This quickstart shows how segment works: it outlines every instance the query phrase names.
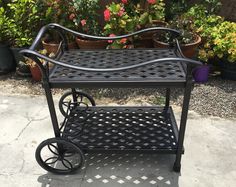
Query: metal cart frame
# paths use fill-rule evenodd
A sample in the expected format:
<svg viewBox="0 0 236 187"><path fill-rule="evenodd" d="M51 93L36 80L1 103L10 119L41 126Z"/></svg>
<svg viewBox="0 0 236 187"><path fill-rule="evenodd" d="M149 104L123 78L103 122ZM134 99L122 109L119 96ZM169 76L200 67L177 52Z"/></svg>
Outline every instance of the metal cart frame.
<svg viewBox="0 0 236 187"><path fill-rule="evenodd" d="M158 27L146 29L122 36L110 37L102 37L92 36L76 32L54 23L42 27L30 48L20 51L26 56L33 59L37 63L42 73L42 84L45 92L55 136L55 138L49 139L41 143L36 151L36 158L39 164L45 169L51 172L62 174L70 173L75 171L80 168L84 159L84 151L100 150L115 151L141 151L160 152L176 154L176 159L174 165L174 171L179 172L181 167L181 157L184 151L183 145L184 139L191 92L193 85L192 71L194 67L202 63L191 59L185 58L181 51L180 46L176 38L180 35L179 31L167 28ZM75 90L81 87L93 87L97 88L106 87L166 87L166 100L164 108L146 107L142 108L136 107L96 107L93 98ZM65 32L77 36L100 40L113 40L131 37L146 32L159 30L170 32L175 41L170 48L162 51L158 49L103 50L99 50L95 51L78 49L69 53ZM60 35L62 42L58 56L53 59L41 54L36 51L44 34L51 29L55 30ZM74 103L68 103L68 109L65 114L65 119L61 127L58 122L51 90L53 88L70 88ZM172 110L170 106L170 90L177 87L184 88L184 96L179 131L176 124ZM87 136L90 130L100 131L111 138L104 140L103 134L100 142L103 146L98 147L94 146L88 146L89 142L84 142L79 139L80 136L87 140L91 139L82 133L87 128ZM104 118L104 114L107 119L114 120L114 126L127 124L127 129L122 126L115 129L105 126L102 130L95 126ZM153 142L140 143L140 140L145 142L148 136L144 135L141 139L137 139L133 142L125 145L125 140L122 136L128 136L130 132L130 142L135 137L140 136L140 132L150 134L154 137ZM55 160L49 163L41 158L41 149L47 147L58 156L50 158ZM100 65L96 66L78 66L75 62L78 58L82 61L91 58L95 61L99 61ZM91 103L92 107L81 107L76 100L79 96L88 98ZM75 167L65 158L77 153L80 161ZM160 143L159 147L153 146L157 141L159 130L152 125L158 126L164 133L159 135L165 142ZM126 61L133 61L131 64L127 62L128 65L116 67L113 62L116 61L122 62L125 58ZM60 170L53 166L59 159L66 168ZM120 136L110 144L109 143L114 136L114 132ZM48 62L55 64L53 70L49 70ZM104 65L103 61L111 60L111 65ZM152 67L147 70L142 74L141 68ZM167 138L173 137L175 143L171 143ZM124 118L130 123L125 123L123 118L130 115L130 118ZM156 74L158 67L164 69ZM39 59L43 59L47 62L42 64ZM162 145L168 144L167 148L161 148ZM77 134L71 138L70 132ZM76 120L84 115L82 121ZM149 76L156 76L160 78L149 78ZM140 124L137 126L138 121L145 121ZM94 132L98 139L100 135ZM103 144L108 142L110 147ZM88 74L94 74L92 78ZM100 76L102 79L95 79ZM137 74L139 74L139 78L136 78ZM112 117L117 116L117 120ZM147 131L143 126L147 126ZM124 129L120 133L119 129ZM133 133L133 129L138 130ZM95 138L95 142L100 140ZM119 76L114 78L112 75ZM124 74L121 72L129 72ZM131 74L135 74L133 78ZM95 121L91 120L95 117Z"/></svg>

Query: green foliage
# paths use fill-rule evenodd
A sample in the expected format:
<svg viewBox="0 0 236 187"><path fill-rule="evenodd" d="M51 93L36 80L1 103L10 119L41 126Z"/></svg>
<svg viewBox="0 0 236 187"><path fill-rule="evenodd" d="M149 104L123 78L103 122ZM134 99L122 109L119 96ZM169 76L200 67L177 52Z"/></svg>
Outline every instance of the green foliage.
<svg viewBox="0 0 236 187"><path fill-rule="evenodd" d="M225 21L224 21L213 27L208 30L207 33L208 34L206 42L204 43L199 51L199 58L204 61L207 62L210 58L217 57L221 59L226 59L230 62L236 62L236 23Z"/></svg>
<svg viewBox="0 0 236 187"><path fill-rule="evenodd" d="M13 45L16 46L20 47L27 46L31 44L34 37L35 37L40 26L40 19L38 5L35 0L12 0L12 1L8 3L9 13L9 20L11 24L8 29L10 30L13 41Z"/></svg>
<svg viewBox="0 0 236 187"><path fill-rule="evenodd" d="M166 14L165 16L167 20L171 20L175 18L177 16L179 16L185 12L187 8L187 2L184 0L173 0L175 1L170 1L166 9Z"/></svg>
<svg viewBox="0 0 236 187"><path fill-rule="evenodd" d="M73 9L71 5L72 4L72 0L42 0L41 6L44 10L43 9L43 14L45 15L41 16L45 19L44 22L49 23L57 23L71 29L75 28L74 27L73 21L70 18L70 14L72 13Z"/></svg>
<svg viewBox="0 0 236 187"><path fill-rule="evenodd" d="M4 43L9 42L9 41L11 37L11 33L9 29L10 28L12 27L12 24L8 17L6 16L6 12L4 8L2 7L0 7L0 43ZM0 2L1 4L1 0Z"/></svg>
<svg viewBox="0 0 236 187"><path fill-rule="evenodd" d="M124 7L128 15L132 17L136 17L137 15L137 10L136 12L135 7L140 6L140 4L139 6L140 0L128 0L126 4L124 4Z"/></svg>
<svg viewBox="0 0 236 187"><path fill-rule="evenodd" d="M227 59L229 62L236 63L236 23L226 21L222 23L216 29L215 28L211 34L213 39L213 43L214 41L213 49L214 53L221 59Z"/></svg>
<svg viewBox="0 0 236 187"><path fill-rule="evenodd" d="M221 23L225 20L221 17L213 14L209 14L209 12L205 6L201 4L200 5L196 5L190 8L183 16L187 18L192 20L192 24L193 30L199 34L202 38L202 43L199 50L198 58L204 62L208 62L208 60L213 58L218 55L217 54L213 49L214 45L214 42L215 38L213 34L218 28Z"/></svg>
<svg viewBox="0 0 236 187"><path fill-rule="evenodd" d="M196 5L192 7L184 14L183 13L183 17L185 17L185 19L188 19L192 20L192 24L191 25L192 29L200 35L203 39L204 40L211 40L211 35L212 29L213 29L218 25L224 21L225 20L221 17L216 15L209 15L206 8L202 5Z"/></svg>
<svg viewBox="0 0 236 187"><path fill-rule="evenodd" d="M195 34L192 23L192 20L187 18L183 16L180 16L170 22L170 27L179 30L181 32L181 36L178 38L181 44L187 44L195 42Z"/></svg>
<svg viewBox="0 0 236 187"><path fill-rule="evenodd" d="M206 7L208 14L214 14L218 13L222 5L223 4L219 1L221 0L202 0L202 5L203 3L204 7Z"/></svg>
<svg viewBox="0 0 236 187"><path fill-rule="evenodd" d="M124 5L121 3L116 4L114 2L108 6L107 7L106 11L109 12L110 16L109 16L110 18L106 23L104 27L104 33L107 35L111 34L120 35L129 33L134 31L136 26L137 20L134 18L130 17L127 13L124 8Z"/></svg>
<svg viewBox="0 0 236 187"><path fill-rule="evenodd" d="M76 29L83 33L94 35L101 35L102 33L102 29L98 22L99 17L97 13L100 7L99 4L99 0L72 0L72 5L74 12L70 16L73 21L75 25Z"/></svg>
<svg viewBox="0 0 236 187"><path fill-rule="evenodd" d="M121 35L133 32L135 29L137 24L137 20L135 16L133 17L132 17L126 12L125 5L122 3L114 3L115 2L112 3L106 7L106 9L104 12L104 18L106 22L105 26L104 27L104 34L107 35L112 36ZM124 39L112 41L107 41L110 43L109 48L118 49L123 48L127 48L128 40L124 38Z"/></svg>
<svg viewBox="0 0 236 187"><path fill-rule="evenodd" d="M147 9L141 9L141 8L137 6L136 9L139 14L140 14L139 19L139 24L142 26L146 27L155 26L153 20L164 21L165 19L165 4L163 0L155 0L157 1L153 4L147 4L149 5L145 8Z"/></svg>
<svg viewBox="0 0 236 187"><path fill-rule="evenodd" d="M205 42L202 45L199 51L199 59L200 59L205 62L209 62L207 61L212 58L217 57L221 59L226 59L230 62L236 62L236 23L233 22L223 21L223 18L215 15L212 15L207 17L204 21L204 22L198 30L199 34L200 34Z"/></svg>
<svg viewBox="0 0 236 187"><path fill-rule="evenodd" d="M205 19L207 15L207 10L205 6L201 4L199 5L194 5L194 6L189 8L188 11L183 14L184 15L187 17L188 17L194 20Z"/></svg>
<svg viewBox="0 0 236 187"><path fill-rule="evenodd" d="M70 17L70 16L73 11L73 9L71 5L72 4L72 0L42 0L38 2L39 7L37 8L40 10L41 14L41 22L45 25L49 23L57 23L66 27L70 29L75 29L74 23ZM60 43L61 38L57 32L53 30L51 30L47 32L47 34L44 39L47 42ZM67 36L67 37L69 41L75 39L70 35Z"/></svg>
<svg viewBox="0 0 236 187"><path fill-rule="evenodd" d="M219 1L221 0L201 0L199 4L196 4L192 7L190 7L190 10L188 10L190 5L187 0L174 0L169 2L168 7L166 11L166 16L168 20L170 20L177 16L184 14L187 10L190 11L194 11L191 13L195 13L195 15L193 15L198 17L203 15L204 14L210 15L218 13L222 5L223 4ZM201 14L198 14L199 13Z"/></svg>

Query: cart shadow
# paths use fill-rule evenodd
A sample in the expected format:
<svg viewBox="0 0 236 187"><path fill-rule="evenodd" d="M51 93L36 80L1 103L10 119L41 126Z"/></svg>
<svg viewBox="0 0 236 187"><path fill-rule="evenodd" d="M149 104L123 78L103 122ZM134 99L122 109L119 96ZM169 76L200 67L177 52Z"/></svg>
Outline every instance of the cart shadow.
<svg viewBox="0 0 236 187"><path fill-rule="evenodd" d="M72 175L55 175L49 173L38 177L38 182L42 184L42 187L56 187L65 186L98 187L109 186L118 187L122 186L149 187L165 187L169 186L174 187L178 187L180 173L174 173L172 169L173 165L175 156L166 154L155 154L129 153L125 154L103 153L91 153L86 155L86 166L82 167L82 170Z"/></svg>

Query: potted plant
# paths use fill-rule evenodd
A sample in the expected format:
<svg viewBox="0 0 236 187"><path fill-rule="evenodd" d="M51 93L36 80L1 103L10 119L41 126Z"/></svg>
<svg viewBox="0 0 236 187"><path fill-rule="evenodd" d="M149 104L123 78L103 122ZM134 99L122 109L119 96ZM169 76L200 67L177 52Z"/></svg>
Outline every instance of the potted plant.
<svg viewBox="0 0 236 187"><path fill-rule="evenodd" d="M98 36L102 36L102 28L98 21L99 19L98 13L97 13L100 7L99 4L99 0L89 0L91 1L83 0L72 0L72 2L74 11L75 12L70 15L75 25L76 29L80 32L85 34ZM107 41L103 40L93 40L86 38L78 37L77 36L76 41L79 47L83 49L93 49L106 48L107 44Z"/></svg>
<svg viewBox="0 0 236 187"><path fill-rule="evenodd" d="M22 63L26 63L30 68L31 76L32 74L32 79L35 81L41 81L42 77L41 71L40 70L36 63L31 59L30 58L26 58Z"/></svg>
<svg viewBox="0 0 236 187"><path fill-rule="evenodd" d="M136 6L136 10L138 13L139 14L138 29L144 28L157 27L166 27L167 25L167 23L165 21L165 4L163 0L146 0L144 6L144 10L140 5ZM139 39L141 42L141 46L146 47L148 48L153 47L152 37L156 32L154 31L150 31L152 32L147 32L140 35Z"/></svg>
<svg viewBox="0 0 236 187"><path fill-rule="evenodd" d="M73 22L74 16L73 12L74 10L72 4L72 0L57 0L59 1L51 0L47 0L49 1L44 0L43 3L44 20L45 23L53 23L51 22L57 23L66 27L70 29L75 29L74 23ZM58 34L59 33L55 32L49 31L46 35L42 41L42 44L45 50L46 49L49 53L53 53L56 54L58 50L61 39ZM76 48L75 38L71 35L67 35L68 44L68 48Z"/></svg>
<svg viewBox="0 0 236 187"><path fill-rule="evenodd" d="M134 31L136 24L136 19L129 16L126 11L125 8L124 3L114 3L115 2L112 3L106 7L106 9L104 12L104 19L106 23L104 27L104 34L110 36L122 35L130 33ZM115 49L125 48L129 48L131 46L127 45L131 42L132 38L126 39L128 38L124 38L124 39L112 41L112 40L107 41L110 43L109 47Z"/></svg>
<svg viewBox="0 0 236 187"><path fill-rule="evenodd" d="M14 58L11 51L10 52L9 44L10 34L10 29L12 25L12 24L8 17L7 17L5 9L2 7L0 7L0 74L8 73L9 72L15 69L16 66L15 65ZM1 0L0 3L2 3Z"/></svg>
<svg viewBox="0 0 236 187"><path fill-rule="evenodd" d="M30 71L32 76L32 79L35 81L41 81L42 77L42 75L40 69L36 63L37 62L34 62L31 58L23 57L25 58L24 63L25 63L30 67ZM49 52L45 49L37 51L40 53L40 54L49 56L50 58L54 58L55 56L55 54L53 53L47 53ZM45 61L41 59L40 60L40 61L42 64L46 62Z"/></svg>
<svg viewBox="0 0 236 187"><path fill-rule="evenodd" d="M227 21L224 21L224 22L220 24L220 26L215 29L213 33L212 31L212 36L214 37L214 41L213 50L214 52L220 60L221 62L221 74L222 78L234 80L236 80L236 23Z"/></svg>
<svg viewBox="0 0 236 187"><path fill-rule="evenodd" d="M142 28L147 28L155 26L162 26L166 24L164 21L165 19L165 4L163 0L147 0L145 4L145 9L144 9L137 7L137 10L140 14L139 20L139 24L141 27Z"/></svg>
<svg viewBox="0 0 236 187"><path fill-rule="evenodd" d="M201 47L202 48L198 50L198 56L197 56L200 61L203 62L203 65L196 67L193 71L193 75L195 82L202 83L204 83L208 81L209 74L210 70L210 66L208 65L211 58L212 59L213 59L215 55L213 49L212 51L210 43L207 43Z"/></svg>
<svg viewBox="0 0 236 187"><path fill-rule="evenodd" d="M8 11L8 16L12 24L11 28L9 28L9 29L11 33L11 49L14 55L16 63L17 63L17 74L21 75L22 76L27 76L31 75L30 72L29 67L24 63L20 63L24 61L24 57L18 52L21 50L28 47L36 36L38 30L40 26L41 20L43 16L41 16L42 8L40 11L40 8L41 4L36 1L30 0L20 0L16 1L10 1L7 5Z"/></svg>
<svg viewBox="0 0 236 187"><path fill-rule="evenodd" d="M196 51L198 47L201 42L201 37L195 33L193 28L192 27L192 20L187 18L183 16L179 16L174 20L169 23L170 28L173 28L178 30L181 32L181 36L177 39L179 40L181 49L184 55L189 58L196 56ZM171 34L169 33L159 32L153 36L153 39L154 47L168 48L171 42L172 43L173 43L172 39L173 39Z"/></svg>

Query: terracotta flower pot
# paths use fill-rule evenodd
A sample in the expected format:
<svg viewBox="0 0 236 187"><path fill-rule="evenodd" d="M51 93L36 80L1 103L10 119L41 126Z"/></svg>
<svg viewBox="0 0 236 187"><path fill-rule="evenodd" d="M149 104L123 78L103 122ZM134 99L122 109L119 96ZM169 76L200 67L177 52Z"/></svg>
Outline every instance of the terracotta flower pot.
<svg viewBox="0 0 236 187"><path fill-rule="evenodd" d="M187 44L183 44L180 46L182 51L185 56L189 58L193 58L196 54L196 50L199 45L200 45L201 41L201 37L197 35L195 35L195 41L193 43ZM164 42L159 41L158 36L155 34L153 37L153 44L155 48L169 48L169 44Z"/></svg>
<svg viewBox="0 0 236 187"><path fill-rule="evenodd" d="M152 39L153 35L159 31L149 31L151 32L146 32L139 35L140 37L139 41L137 45L134 46L136 47L152 48L153 48L153 44ZM167 23L163 21L157 20L153 20L153 27L166 27L168 23ZM144 29L143 27L142 29Z"/></svg>
<svg viewBox="0 0 236 187"><path fill-rule="evenodd" d="M36 81L41 81L42 77L41 71L40 70L38 66L37 65L35 66L31 66L30 69L32 76L33 80Z"/></svg>
<svg viewBox="0 0 236 187"><path fill-rule="evenodd" d="M42 44L44 49L46 49L48 53L52 53L56 54L58 50L59 45L58 43L48 42L44 40L42 40ZM70 49L74 49L77 48L76 42L71 42L68 44L68 48Z"/></svg>
<svg viewBox="0 0 236 187"><path fill-rule="evenodd" d="M107 47L108 43L106 40L88 40L82 39L77 37L76 40L77 43L80 49L105 49Z"/></svg>

